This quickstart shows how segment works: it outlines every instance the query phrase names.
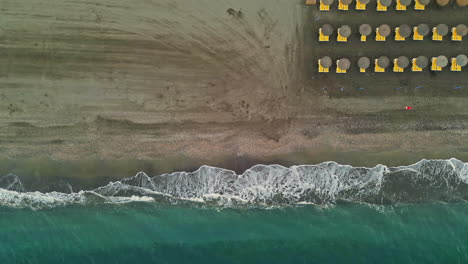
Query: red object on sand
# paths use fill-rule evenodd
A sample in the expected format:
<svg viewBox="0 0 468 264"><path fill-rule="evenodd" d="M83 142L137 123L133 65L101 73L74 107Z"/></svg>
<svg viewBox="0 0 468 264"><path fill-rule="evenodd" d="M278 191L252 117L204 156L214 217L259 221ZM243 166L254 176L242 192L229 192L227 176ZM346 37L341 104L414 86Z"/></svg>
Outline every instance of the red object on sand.
<svg viewBox="0 0 468 264"><path fill-rule="evenodd" d="M411 110L414 109L410 106L407 106L406 105L405 110Z"/></svg>

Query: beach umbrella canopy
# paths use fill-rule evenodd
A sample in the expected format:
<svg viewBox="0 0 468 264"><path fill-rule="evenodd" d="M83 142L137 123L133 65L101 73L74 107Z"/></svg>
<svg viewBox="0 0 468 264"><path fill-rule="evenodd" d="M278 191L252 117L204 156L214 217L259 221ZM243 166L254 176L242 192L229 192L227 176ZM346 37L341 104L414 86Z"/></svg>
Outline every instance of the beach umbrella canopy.
<svg viewBox="0 0 468 264"><path fill-rule="evenodd" d="M351 29L348 25L344 25L339 28L339 34L343 37L347 38L348 37L351 35Z"/></svg>
<svg viewBox="0 0 468 264"><path fill-rule="evenodd" d="M456 0L457 4L461 7L463 7L468 5L468 0Z"/></svg>
<svg viewBox="0 0 468 264"><path fill-rule="evenodd" d="M419 0L419 2L420 4L425 6L429 4L430 2L430 0Z"/></svg>
<svg viewBox="0 0 468 264"><path fill-rule="evenodd" d="M423 56L420 56L416 58L416 65L420 68L425 68L427 67L429 62L427 57Z"/></svg>
<svg viewBox="0 0 468 264"><path fill-rule="evenodd" d="M417 26L417 30L419 34L419 35L426 36L429 34L430 30L429 25L425 24L421 24Z"/></svg>
<svg viewBox="0 0 468 264"><path fill-rule="evenodd" d="M468 29L466 25L462 24L460 24L456 26L456 28L457 34L463 37L468 33Z"/></svg>
<svg viewBox="0 0 468 264"><path fill-rule="evenodd" d="M442 36L446 36L448 34L449 30L448 26L445 24L440 24L436 26L436 31L438 35Z"/></svg>
<svg viewBox="0 0 468 264"><path fill-rule="evenodd" d="M389 58L385 56L382 56L377 59L377 65L382 68L387 68L389 66L390 62Z"/></svg>
<svg viewBox="0 0 468 264"><path fill-rule="evenodd" d="M386 37L390 35L391 31L391 29L389 25L385 24L381 25L380 25L378 29L379 30L379 34L384 37Z"/></svg>
<svg viewBox="0 0 468 264"><path fill-rule="evenodd" d="M321 27L322 33L325 36L329 36L333 34L334 30L333 26L329 25L331 24L326 24Z"/></svg>
<svg viewBox="0 0 468 264"><path fill-rule="evenodd" d="M367 5L370 1L371 0L356 0L363 4Z"/></svg>
<svg viewBox="0 0 468 264"><path fill-rule="evenodd" d="M360 24L359 30L360 34L366 36L370 35L372 31L372 27L368 24L362 24L361 26Z"/></svg>
<svg viewBox="0 0 468 264"><path fill-rule="evenodd" d="M321 2L325 5L329 5L333 4L334 0L321 0Z"/></svg>
<svg viewBox="0 0 468 264"><path fill-rule="evenodd" d="M448 62L448 58L446 56L440 55L442 56L438 56L436 60L436 64L438 67L442 67L442 68L446 66L447 66Z"/></svg>
<svg viewBox="0 0 468 264"><path fill-rule="evenodd" d="M332 65L332 60L329 56L325 56L321 58L320 61L321 66L325 68L330 68Z"/></svg>
<svg viewBox="0 0 468 264"><path fill-rule="evenodd" d="M400 0L400 4L404 6L409 6L412 2L412 0Z"/></svg>
<svg viewBox="0 0 468 264"><path fill-rule="evenodd" d="M365 69L369 68L370 64L370 59L367 57L361 57L360 59L359 57L358 63L358 67L361 69Z"/></svg>
<svg viewBox="0 0 468 264"><path fill-rule="evenodd" d="M397 63L398 67L403 68L403 69L408 67L409 65L409 60L408 58L404 56L401 56L397 58Z"/></svg>
<svg viewBox="0 0 468 264"><path fill-rule="evenodd" d="M388 7L392 4L392 0L378 0L382 6Z"/></svg>
<svg viewBox="0 0 468 264"><path fill-rule="evenodd" d="M408 25L404 24L400 26L399 27L399 32L402 37L406 38L410 36L412 32L411 26L410 28Z"/></svg>
<svg viewBox="0 0 468 264"><path fill-rule="evenodd" d="M345 70L349 69L351 64L349 59L346 58L342 58L338 60L337 64L339 68Z"/></svg>
<svg viewBox="0 0 468 264"><path fill-rule="evenodd" d="M466 56L467 55L461 54L457 56L456 59L457 64L461 66L462 67L466 66L468 63L468 57Z"/></svg>
<svg viewBox="0 0 468 264"><path fill-rule="evenodd" d="M437 4L440 6L445 6L451 1L449 0L436 0Z"/></svg>
<svg viewBox="0 0 468 264"><path fill-rule="evenodd" d="M341 4L342 3L345 5L350 5L351 4L353 0L341 0Z"/></svg>

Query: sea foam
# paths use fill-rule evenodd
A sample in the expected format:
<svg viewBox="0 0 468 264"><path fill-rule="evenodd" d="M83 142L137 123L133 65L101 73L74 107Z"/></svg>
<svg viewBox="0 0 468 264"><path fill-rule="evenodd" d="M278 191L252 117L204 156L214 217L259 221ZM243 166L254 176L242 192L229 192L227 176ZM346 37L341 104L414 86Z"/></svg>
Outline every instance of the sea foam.
<svg viewBox="0 0 468 264"><path fill-rule="evenodd" d="M55 192L45 193L0 189L0 206L15 208L25 208L38 209L77 204L149 202L172 204L202 204L225 207L249 206L262 207L302 204L332 205L341 202L350 202L374 204L388 204L436 201L459 201L468 199L468 164L456 159L447 160L423 160L410 166L390 167L379 165L371 168L342 165L335 162L327 162L316 165L303 165L288 167L277 165L257 165L238 175L233 171L204 165L194 172L177 172L151 177L142 172L132 177L108 184L97 189L68 194ZM14 186L20 186L16 177ZM8 182L12 182L11 174Z"/></svg>

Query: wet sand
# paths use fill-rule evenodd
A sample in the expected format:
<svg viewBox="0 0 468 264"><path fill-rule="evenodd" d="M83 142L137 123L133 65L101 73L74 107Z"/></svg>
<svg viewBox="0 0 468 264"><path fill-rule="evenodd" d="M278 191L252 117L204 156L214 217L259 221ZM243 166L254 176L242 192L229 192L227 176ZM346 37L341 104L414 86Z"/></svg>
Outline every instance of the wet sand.
<svg viewBox="0 0 468 264"><path fill-rule="evenodd" d="M324 46L315 40L318 27L325 22L342 23L346 16L336 11L325 15L317 12L315 7L306 7L302 1L268 0L184 1L180 0L126 1L106 0L92 1L15 1L5 0L0 8L0 155L5 173L19 169L18 174L61 177L86 177L116 178L144 170L154 173L192 169L204 164L242 170L255 163L302 164L333 160L354 165L370 166L380 163L391 165L408 164L423 158L456 158L468 161L468 76L465 68L463 73L444 72L439 74L376 74L320 75L316 73L316 59L326 53L344 54L353 51L351 58L365 53L373 56L388 51L389 55L438 55L443 47L449 57L459 52L468 53L464 44L424 42L424 50L411 41L403 54L398 51L401 45L391 41L382 45L360 44L355 41L346 46L334 44ZM388 23L392 25L404 18L409 23L461 23L463 13L449 6L454 15L448 17L440 10L429 11L425 19L407 14L376 14L370 11L372 24ZM368 18L353 11L346 15L347 24L357 25ZM62 161L67 164L66 168L85 168L80 173L58 170ZM414 106L414 111L401 110L406 105Z"/></svg>

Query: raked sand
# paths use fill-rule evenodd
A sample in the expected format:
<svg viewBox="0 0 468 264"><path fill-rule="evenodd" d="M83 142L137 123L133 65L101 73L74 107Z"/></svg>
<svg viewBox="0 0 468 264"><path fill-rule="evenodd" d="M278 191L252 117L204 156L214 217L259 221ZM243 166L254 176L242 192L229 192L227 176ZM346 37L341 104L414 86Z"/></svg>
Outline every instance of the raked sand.
<svg viewBox="0 0 468 264"><path fill-rule="evenodd" d="M114 161L149 160L155 173L195 167L204 164L232 167L243 167L255 162L297 164L334 160L355 165L410 163L423 158L456 158L468 161L468 101L463 89L435 95L402 92L383 96L378 95L338 97L318 88L325 86L334 87L334 80L326 78L312 80L307 75L315 61L310 62L304 58L317 55L306 40L308 24L320 23L310 19L310 12L301 1L279 0L200 0L196 1L176 0L105 0L91 1L27 0L23 1L3 0L0 7L0 158L5 165L25 160L51 160L75 163L88 161L89 166L99 167L93 160L106 160L109 165ZM415 111L402 111L405 105L412 105Z"/></svg>

